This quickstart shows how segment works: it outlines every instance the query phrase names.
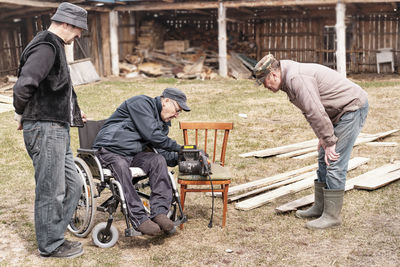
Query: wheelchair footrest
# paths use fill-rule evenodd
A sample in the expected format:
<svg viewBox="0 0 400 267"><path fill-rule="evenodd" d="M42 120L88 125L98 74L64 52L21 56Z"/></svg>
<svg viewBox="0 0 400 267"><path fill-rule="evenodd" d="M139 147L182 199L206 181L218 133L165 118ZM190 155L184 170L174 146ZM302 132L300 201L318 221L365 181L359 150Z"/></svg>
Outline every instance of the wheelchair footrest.
<svg viewBox="0 0 400 267"><path fill-rule="evenodd" d="M188 216L184 215L183 216L175 221L174 222L174 226L178 226L186 222L187 222L187 217Z"/></svg>
<svg viewBox="0 0 400 267"><path fill-rule="evenodd" d="M125 229L125 236L128 237L139 236L144 235L141 232L137 231L132 227L130 228Z"/></svg>

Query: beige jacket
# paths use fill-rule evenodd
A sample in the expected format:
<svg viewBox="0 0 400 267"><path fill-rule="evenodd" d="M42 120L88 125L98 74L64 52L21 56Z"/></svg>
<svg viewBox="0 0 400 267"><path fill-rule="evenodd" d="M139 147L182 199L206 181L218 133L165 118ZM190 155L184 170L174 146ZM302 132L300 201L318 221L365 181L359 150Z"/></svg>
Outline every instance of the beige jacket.
<svg viewBox="0 0 400 267"><path fill-rule="evenodd" d="M309 63L300 63L289 60L281 60L282 80L282 86L281 90L287 93L290 101L301 110L306 119L319 139L322 139L325 145L330 146L336 143L337 138L334 134L334 124L338 122L341 116L348 111L354 111L364 106L367 101L367 93L359 86L344 77L336 71L322 65Z"/></svg>

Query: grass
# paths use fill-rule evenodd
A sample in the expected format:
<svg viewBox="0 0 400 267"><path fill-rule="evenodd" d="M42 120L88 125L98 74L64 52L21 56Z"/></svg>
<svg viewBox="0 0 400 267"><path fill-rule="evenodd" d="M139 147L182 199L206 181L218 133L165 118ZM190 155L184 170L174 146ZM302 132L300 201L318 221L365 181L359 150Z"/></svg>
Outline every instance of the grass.
<svg viewBox="0 0 400 267"><path fill-rule="evenodd" d="M201 194L188 193L185 209L189 219L184 230L171 237L146 237L128 238L123 236L124 223L120 215L116 223L121 236L115 247L108 249L100 249L94 246L89 238L82 239L85 251L84 256L70 260L43 259L38 258L33 220L34 184L32 163L26 153L21 132L17 131L12 112L0 113L0 227L4 230L1 243L10 240L25 249L21 252L13 250L11 245L0 245L0 266L19 265L52 266L260 266L400 266L400 206L397 199L400 194L400 182L396 182L378 190L369 192L353 190L346 193L342 215L344 223L341 227L322 231L310 231L304 228L305 221L296 219L293 213L278 215L274 213L274 207L313 192L311 189L278 199L274 202L250 211L238 211L229 203L227 225L223 230L220 226L222 219L222 204L220 200L215 201L214 226L210 230L207 226L210 217L211 199ZM162 78L128 80L112 79L76 88L80 105L91 119L107 118L125 99L138 94L157 96L167 87L177 87L186 92L193 112L181 114L174 122L169 135L181 144L183 140L177 121L201 120L234 122L234 129L230 136L226 162L233 170L232 185L239 184L312 164L315 158L301 160L272 158L239 158L241 153L308 140L316 137L299 110L290 104L284 93L274 94L262 88L255 87L252 81L224 79L208 81L190 81ZM395 76L387 79L363 79L356 77L351 78L365 88L369 95L370 111L363 132L372 133L387 131L399 127L400 115L400 79ZM371 157L368 164L348 173L350 178L400 158L400 147L372 147L360 145L354 149L353 156ZM78 148L77 129L71 130L73 152ZM383 140L390 142L400 142L400 134L396 133ZM97 220L105 221L104 214L97 213ZM247 118L239 117L239 113L247 114ZM232 254L225 249L232 249Z"/></svg>

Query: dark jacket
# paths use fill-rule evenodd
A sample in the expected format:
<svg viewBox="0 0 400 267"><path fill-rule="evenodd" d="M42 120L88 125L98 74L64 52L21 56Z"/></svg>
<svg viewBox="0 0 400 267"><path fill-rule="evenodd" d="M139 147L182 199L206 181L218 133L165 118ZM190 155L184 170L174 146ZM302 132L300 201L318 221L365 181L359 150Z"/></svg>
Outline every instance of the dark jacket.
<svg viewBox="0 0 400 267"><path fill-rule="evenodd" d="M48 31L44 31L37 34L24 50L21 56L18 74L18 79L14 87L14 105L16 113L22 115L22 121L27 120L35 120L50 121L68 123L72 126L83 126L80 109L79 108L76 95L73 89L69 71L66 59L63 40L56 35ZM43 56L48 58L35 60ZM42 55L44 50L47 55Z"/></svg>
<svg viewBox="0 0 400 267"><path fill-rule="evenodd" d="M124 156L133 156L140 152L145 151L149 146L157 149L159 153L163 155L167 161L168 166L176 166L178 157L177 153L180 149L180 145L174 140L168 137L169 129L171 123L162 121L160 114L162 109L161 101L161 97L152 98L144 95L140 95L131 98L122 103L105 123L97 135L93 147L97 149L103 147L112 152Z"/></svg>

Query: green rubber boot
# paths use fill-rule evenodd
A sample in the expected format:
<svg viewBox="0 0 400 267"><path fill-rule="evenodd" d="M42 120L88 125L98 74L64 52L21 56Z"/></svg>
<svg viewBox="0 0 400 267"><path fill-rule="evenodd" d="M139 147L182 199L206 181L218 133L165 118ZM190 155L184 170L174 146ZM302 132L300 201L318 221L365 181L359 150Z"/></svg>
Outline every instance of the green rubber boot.
<svg viewBox="0 0 400 267"><path fill-rule="evenodd" d="M309 209L305 210L300 210L296 211L295 216L299 218L308 218L317 217L321 216L323 212L324 206L323 188L327 185L323 182L319 182L316 180L314 180L314 203Z"/></svg>
<svg viewBox="0 0 400 267"><path fill-rule="evenodd" d="M310 221L305 224L308 229L324 229L339 225L341 224L341 219L340 215L343 204L344 190L333 190L323 189L324 199L324 209L322 215L318 219Z"/></svg>

